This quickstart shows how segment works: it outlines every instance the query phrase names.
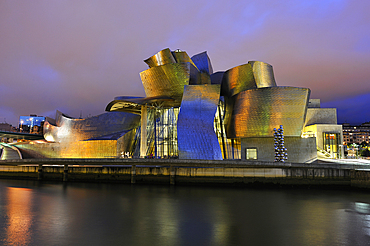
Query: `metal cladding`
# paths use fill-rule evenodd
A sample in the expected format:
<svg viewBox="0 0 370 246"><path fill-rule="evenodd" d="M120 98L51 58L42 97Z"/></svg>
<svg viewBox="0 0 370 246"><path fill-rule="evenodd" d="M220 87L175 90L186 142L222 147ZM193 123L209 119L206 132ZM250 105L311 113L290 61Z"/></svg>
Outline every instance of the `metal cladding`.
<svg viewBox="0 0 370 246"><path fill-rule="evenodd" d="M183 98L177 124L178 146L180 159L195 159L218 160L222 160L222 155L218 140L214 130L214 119L219 100L220 89L220 85L190 85L185 87Z"/></svg>
<svg viewBox="0 0 370 246"><path fill-rule="evenodd" d="M140 115L141 113L141 107L142 105L146 105L152 107L157 107L161 106L166 107L172 107L175 105L179 104L176 100L169 97L164 96L158 97L146 97L148 98L140 97L132 97L120 96L122 97L117 97L111 102L106 106L106 111L110 112L111 111L118 111L131 113Z"/></svg>
<svg viewBox="0 0 370 246"><path fill-rule="evenodd" d="M173 56L171 51L167 48L159 52L153 56L143 61L151 68L152 67L154 67L159 66L171 63L176 63L175 59Z"/></svg>
<svg viewBox="0 0 370 246"><path fill-rule="evenodd" d="M210 59L209 58L206 51L201 53L200 53L191 57L191 59L194 63L201 73L208 73L208 75L209 75L213 74L213 70Z"/></svg>
<svg viewBox="0 0 370 246"><path fill-rule="evenodd" d="M305 121L310 90L305 88L277 87L271 65L257 61L251 61L223 72L213 73L211 62L206 52L199 53L190 58L186 52L180 50L172 51L168 47L144 61L150 67L139 74L147 97L117 97L106 106L107 113L84 119L74 119L63 114L58 111L55 120L47 118L44 127L44 137L49 143L39 148L44 150L44 157L95 158L118 157L123 151L133 157L197 159L214 160L228 159L238 159L242 157L243 147L252 138L273 137L273 129L281 125L285 128L285 137L300 137Z"/></svg>
<svg viewBox="0 0 370 246"><path fill-rule="evenodd" d="M147 97L152 97L167 96L176 99L181 98L184 90L184 86L189 84L191 69L191 63L172 63L164 65L161 66L153 67L140 73L140 75L144 88Z"/></svg>
<svg viewBox="0 0 370 246"><path fill-rule="evenodd" d="M186 63L188 62L191 63L195 68L196 66L192 60L191 58L190 60L190 58L186 52L178 50L177 50L173 52L172 51L173 56L175 59L177 63Z"/></svg>
<svg viewBox="0 0 370 246"><path fill-rule="evenodd" d="M251 64L248 64L250 63L239 66L238 66L226 71L223 76L222 89L223 92L228 93L223 96L226 96L231 97L243 91L251 89L257 88L254 78L254 76Z"/></svg>
<svg viewBox="0 0 370 246"><path fill-rule="evenodd" d="M222 84L223 76L224 76L224 72L217 72L212 74L211 75L211 84Z"/></svg>
<svg viewBox="0 0 370 246"><path fill-rule="evenodd" d="M206 52L204 52L198 55L194 56L195 62L188 56L186 52L179 50L172 52L168 49L165 49L144 61L149 65L150 68L140 73L140 75L144 88L147 97L158 97L167 96L177 100L180 104L183 91L185 85L192 85L211 84L210 72L211 74L213 72L211 64Z"/></svg>
<svg viewBox="0 0 370 246"><path fill-rule="evenodd" d="M257 88L269 87L273 87L277 85L276 84L275 80L272 66L266 63L258 61L250 61L247 63L251 64L254 76L255 81Z"/></svg>
<svg viewBox="0 0 370 246"><path fill-rule="evenodd" d="M276 86L276 84L273 72L272 66L266 63L258 61L251 61L247 64L241 65L228 70L224 73L222 85L222 95L226 96L231 97L243 91L256 88L272 87Z"/></svg>
<svg viewBox="0 0 370 246"><path fill-rule="evenodd" d="M202 53L195 55L191 58L195 65L198 69L200 73L200 77L201 84L211 84L211 79L210 75L213 73L213 69L209 58L207 54L207 52L202 52Z"/></svg>
<svg viewBox="0 0 370 246"><path fill-rule="evenodd" d="M266 137L273 137L273 129L280 125L284 125L285 131L285 136L301 136L301 132L304 124L310 92L309 88L283 87L269 87L243 91L234 97L234 101L233 111L226 128L228 138Z"/></svg>
<svg viewBox="0 0 370 246"><path fill-rule="evenodd" d="M137 127L140 120L140 116L124 112L110 112L89 118L83 119L74 119L67 116L58 111L57 110L56 122L55 126L52 122L46 121L44 125L44 136L47 141L56 142L71 142L87 140L116 140L122 136L127 132Z"/></svg>

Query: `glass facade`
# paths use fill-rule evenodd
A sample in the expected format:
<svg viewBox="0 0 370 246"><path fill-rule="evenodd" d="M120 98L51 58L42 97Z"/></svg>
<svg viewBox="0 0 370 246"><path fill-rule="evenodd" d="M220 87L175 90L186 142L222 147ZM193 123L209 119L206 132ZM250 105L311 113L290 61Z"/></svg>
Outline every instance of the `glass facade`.
<svg viewBox="0 0 370 246"><path fill-rule="evenodd" d="M324 132L323 135L324 144L323 142L324 150L331 154L332 157L335 158L339 158L339 154L340 154L338 146L340 145L340 134L336 133L332 133Z"/></svg>
<svg viewBox="0 0 370 246"><path fill-rule="evenodd" d="M219 143L221 148L223 159L241 159L241 139L239 138L228 139L226 136L225 126L224 122L225 112L225 104L223 100L220 100L219 103L216 114L215 115L214 126L215 132L218 138Z"/></svg>
<svg viewBox="0 0 370 246"><path fill-rule="evenodd" d="M172 107L170 108L148 108L147 121L147 147L146 156L150 157L165 158L178 158L177 131L177 123L180 107ZM141 132L139 128L136 132L134 140L133 156L138 157L140 154L140 136Z"/></svg>
<svg viewBox="0 0 370 246"><path fill-rule="evenodd" d="M27 126L31 128L34 126L41 126L41 122L45 121L45 117L39 116L20 116L19 125L22 126Z"/></svg>

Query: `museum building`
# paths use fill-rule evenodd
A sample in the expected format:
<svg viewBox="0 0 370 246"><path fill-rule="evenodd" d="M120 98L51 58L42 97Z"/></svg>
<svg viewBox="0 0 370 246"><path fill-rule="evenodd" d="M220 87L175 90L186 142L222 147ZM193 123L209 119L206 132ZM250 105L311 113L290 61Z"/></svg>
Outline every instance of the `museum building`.
<svg viewBox="0 0 370 246"><path fill-rule="evenodd" d="M139 74L147 97L116 96L106 107L106 113L85 119L75 119L57 111L55 119L46 118L44 125L44 140L19 143L17 145L27 157L48 158L118 158L122 157L141 158L169 158L215 160L230 159L244 159L263 161L275 161L276 140L273 131L283 125L284 131L284 144L288 157L288 162L313 162L319 157L336 158L343 156L342 141L342 126L337 124L336 108L320 108L320 99L310 99L310 89L276 85L272 66L264 62L254 61L220 72L214 72L209 58L206 52L189 57L186 52L179 50L172 51L168 48L143 61L150 67Z"/></svg>

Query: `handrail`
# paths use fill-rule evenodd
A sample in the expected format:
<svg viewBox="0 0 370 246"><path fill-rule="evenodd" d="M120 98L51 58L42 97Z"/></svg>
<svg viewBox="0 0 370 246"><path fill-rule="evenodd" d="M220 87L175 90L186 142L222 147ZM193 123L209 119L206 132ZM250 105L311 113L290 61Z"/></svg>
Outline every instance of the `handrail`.
<svg viewBox="0 0 370 246"><path fill-rule="evenodd" d="M24 159L22 157L22 155L18 148L15 147L11 145L6 143L0 142L0 146L1 145L3 146L3 150L1 154L0 160L2 160L5 150L5 148L9 148L17 152L18 155L20 159Z"/></svg>

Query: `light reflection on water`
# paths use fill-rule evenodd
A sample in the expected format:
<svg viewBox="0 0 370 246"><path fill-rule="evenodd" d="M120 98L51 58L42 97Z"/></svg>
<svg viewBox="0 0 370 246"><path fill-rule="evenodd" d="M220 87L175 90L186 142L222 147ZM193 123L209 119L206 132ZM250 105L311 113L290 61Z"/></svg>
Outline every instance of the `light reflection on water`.
<svg viewBox="0 0 370 246"><path fill-rule="evenodd" d="M135 186L116 184L97 184L75 183L66 184L25 181L0 180L0 245L248 245L370 245L370 196L364 192L309 190L276 190L206 187Z"/></svg>

